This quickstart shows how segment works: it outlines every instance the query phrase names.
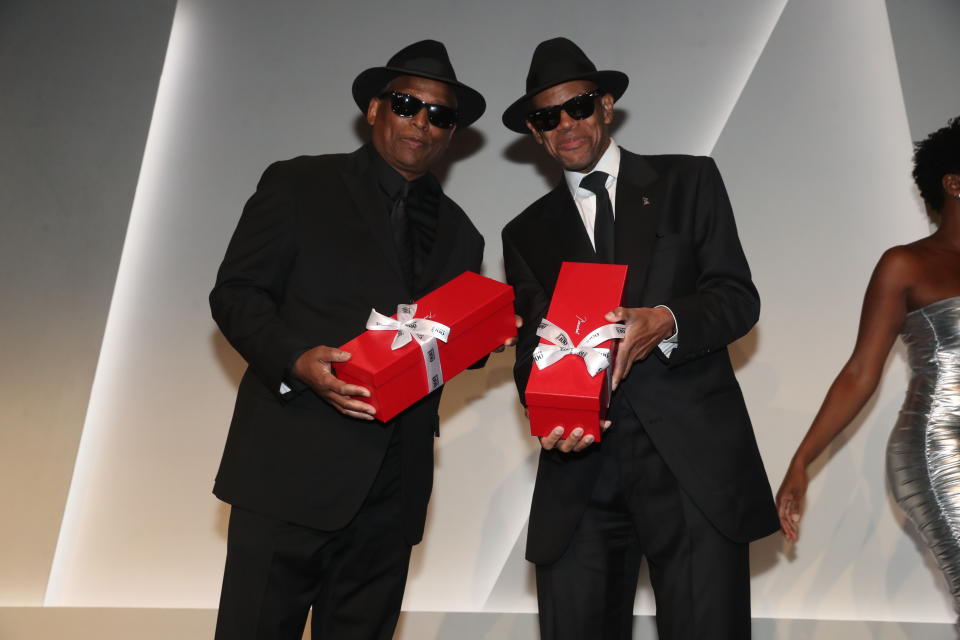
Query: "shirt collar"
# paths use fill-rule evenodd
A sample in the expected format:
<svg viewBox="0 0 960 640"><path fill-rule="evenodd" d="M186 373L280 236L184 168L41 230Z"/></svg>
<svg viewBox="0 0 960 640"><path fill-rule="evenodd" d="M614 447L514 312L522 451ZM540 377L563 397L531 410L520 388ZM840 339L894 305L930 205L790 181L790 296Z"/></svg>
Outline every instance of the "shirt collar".
<svg viewBox="0 0 960 640"><path fill-rule="evenodd" d="M409 182L383 159L371 143L367 147L379 185L384 192L391 200L396 198L405 188L410 192L417 192L431 194L438 194L441 190L439 183L433 175L429 172L414 180Z"/></svg>
<svg viewBox="0 0 960 640"><path fill-rule="evenodd" d="M611 138L608 146L592 171L586 173L570 171L564 171L564 175L569 191L575 200L595 196L592 192L579 187L581 180L587 175L595 171L602 171L608 174L606 185L608 189L617 179L619 170L621 153L619 148L615 141Z"/></svg>

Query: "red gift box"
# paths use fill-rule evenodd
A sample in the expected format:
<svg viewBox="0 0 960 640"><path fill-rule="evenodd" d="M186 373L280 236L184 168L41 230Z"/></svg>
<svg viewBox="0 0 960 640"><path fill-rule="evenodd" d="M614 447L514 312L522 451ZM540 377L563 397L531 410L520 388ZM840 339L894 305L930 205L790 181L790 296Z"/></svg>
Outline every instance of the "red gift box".
<svg viewBox="0 0 960 640"><path fill-rule="evenodd" d="M350 361L336 365L337 376L344 381L370 389L371 398L357 398L376 407L375 419L386 422L429 393L490 353L508 338L516 335L512 287L472 272L467 271L417 301L414 322L407 325L408 333L430 334L429 321L445 325L433 331L434 335L448 338L446 342L439 340L422 347L415 338L397 349L392 349L397 333L396 329L382 330L369 330L343 345L341 349L352 354ZM371 314L370 328L378 315L382 326L391 320L378 314Z"/></svg>
<svg viewBox="0 0 960 640"><path fill-rule="evenodd" d="M576 356L576 349L564 355L555 361L542 369L534 361L525 394L533 436L547 436L558 426L564 426L564 438L578 426L597 441L601 439L600 421L605 418L610 396L609 376L618 340L608 339L592 345L596 349L610 349L610 367L592 376L588 370L589 350L581 350L587 358ZM554 344L566 347L585 346L594 330L600 332L593 342L605 335L622 334L622 330L601 329L609 324L604 315L622 303L628 266L605 264L563 262L545 321L566 333L562 336L554 336ZM550 341L542 337L540 345L551 345ZM541 359L543 354L535 353L535 360ZM541 335L545 327L541 324Z"/></svg>

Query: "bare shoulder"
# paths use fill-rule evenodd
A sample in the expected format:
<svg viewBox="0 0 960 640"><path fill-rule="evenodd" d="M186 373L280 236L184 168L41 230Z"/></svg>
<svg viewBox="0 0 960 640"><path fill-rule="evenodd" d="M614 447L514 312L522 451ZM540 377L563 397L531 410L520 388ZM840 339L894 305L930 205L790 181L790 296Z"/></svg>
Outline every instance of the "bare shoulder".
<svg viewBox="0 0 960 640"><path fill-rule="evenodd" d="M888 272L892 275L902 272L912 272L919 268L922 264L926 250L920 240L907 244L894 246L884 251L879 260L877 266L877 272Z"/></svg>
<svg viewBox="0 0 960 640"><path fill-rule="evenodd" d="M925 248L917 244L923 241L918 241L908 244L895 246L888 249L882 254L876 266L873 276L874 281L885 288L906 289L914 282L923 271Z"/></svg>

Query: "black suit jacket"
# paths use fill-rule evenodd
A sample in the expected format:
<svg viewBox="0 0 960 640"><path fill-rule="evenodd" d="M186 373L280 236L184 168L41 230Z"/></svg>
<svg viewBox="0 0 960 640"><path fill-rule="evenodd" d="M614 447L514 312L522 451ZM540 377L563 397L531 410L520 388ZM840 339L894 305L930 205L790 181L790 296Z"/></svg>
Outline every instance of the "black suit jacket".
<svg viewBox="0 0 960 640"><path fill-rule="evenodd" d="M340 346L363 331L371 307L390 316L399 302L407 302L468 270L480 270L484 240L460 208L444 195L439 206L437 236L417 291L410 291L402 278L388 215L370 162L372 149L363 148L351 154L304 156L270 165L245 207L222 264L210 300L213 316L223 333L249 365L239 387L236 406L213 493L231 504L325 531L344 527L358 510L376 476L393 429L401 429L402 485L405 536L413 544L421 539L427 503L432 487L434 434L438 424L439 392L433 393L387 424L345 417L303 385L286 377L296 355L317 345ZM295 390L284 395L279 391L284 381Z"/></svg>
<svg viewBox="0 0 960 640"><path fill-rule="evenodd" d="M654 444L682 487L722 534L735 541L749 541L772 533L779 526L772 496L742 396L727 353L727 345L747 333L759 316L759 299L736 230L732 211L719 173L711 158L684 156L639 156L622 149L615 208L616 262L629 265L626 305L633 307L669 306L677 319L679 345L668 359L658 350L634 366L616 392L614 401L628 401ZM564 181L504 227L503 242L507 280L515 287L517 312L525 318L517 351L515 376L522 400L529 374L538 321L545 316L562 261L596 262L595 254L567 185ZM576 455L542 451L531 511L527 551L527 559L540 564L552 562L563 553L586 505L599 469L601 442Z"/></svg>

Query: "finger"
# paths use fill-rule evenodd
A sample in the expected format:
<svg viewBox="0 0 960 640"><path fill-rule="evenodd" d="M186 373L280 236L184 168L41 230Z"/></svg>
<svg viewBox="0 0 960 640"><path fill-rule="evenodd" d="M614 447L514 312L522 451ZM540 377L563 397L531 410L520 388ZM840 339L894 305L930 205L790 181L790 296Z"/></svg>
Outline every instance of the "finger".
<svg viewBox="0 0 960 640"><path fill-rule="evenodd" d="M798 539L799 532L797 524L788 520L786 523L781 522L786 538L792 542L796 542ZM783 526L784 524L787 526Z"/></svg>
<svg viewBox="0 0 960 640"><path fill-rule="evenodd" d="M792 502L792 498L786 495L779 497L777 503L778 513L781 519L786 519L788 514L788 505Z"/></svg>
<svg viewBox="0 0 960 640"><path fill-rule="evenodd" d="M316 354L318 359L329 362L345 362L351 358L351 354L350 353L334 347L321 346L316 348Z"/></svg>
<svg viewBox="0 0 960 640"><path fill-rule="evenodd" d="M507 347L516 345L518 340L517 337L509 337L511 338L507 338L504 342L504 346Z"/></svg>
<svg viewBox="0 0 960 640"><path fill-rule="evenodd" d="M581 451L587 447L594 442L594 436L589 434L588 434L574 447L573 451L577 452Z"/></svg>
<svg viewBox="0 0 960 640"><path fill-rule="evenodd" d="M787 507L785 502L781 502L777 504L778 510L778 519L779 519L781 528L784 534L789 539L792 535L793 524L787 512Z"/></svg>
<svg viewBox="0 0 960 640"><path fill-rule="evenodd" d="M602 420L600 423L601 431L605 431L612 426L612 421L608 420Z"/></svg>
<svg viewBox="0 0 960 640"><path fill-rule="evenodd" d="M371 393L367 388L342 381L330 372L323 372L318 376L317 383L317 387L321 393L328 392L332 392L344 396L370 397Z"/></svg>
<svg viewBox="0 0 960 640"><path fill-rule="evenodd" d="M611 378L611 391L616 390L623 377L624 362L628 359L628 355L627 350L621 349L615 362Z"/></svg>
<svg viewBox="0 0 960 640"><path fill-rule="evenodd" d="M624 320L626 316L626 312L625 308L621 306L622 307L617 307L610 311L605 314L605 319L609 322L619 322Z"/></svg>
<svg viewBox="0 0 960 640"><path fill-rule="evenodd" d="M542 437L540 439L542 447L547 450L551 450L556 447L557 444L560 440L563 434L564 430L562 426L556 426L548 436Z"/></svg>
<svg viewBox="0 0 960 640"><path fill-rule="evenodd" d="M351 417L368 421L374 420L374 417L368 414L346 410L339 411L344 415Z"/></svg>
<svg viewBox="0 0 960 640"><path fill-rule="evenodd" d="M516 314L515 315L515 325L518 329L522 327L523 325L523 320L521 316Z"/></svg>
<svg viewBox="0 0 960 640"><path fill-rule="evenodd" d="M342 382L340 382L337 389L333 390L340 395L346 396L363 397L367 398L371 397L371 393L367 388L360 386Z"/></svg>
<svg viewBox="0 0 960 640"><path fill-rule="evenodd" d="M780 520L781 530L787 540L792 542L796 540L795 532L792 525L787 521L781 518Z"/></svg>
<svg viewBox="0 0 960 640"><path fill-rule="evenodd" d="M795 541L798 537L798 526L800 519L799 507L797 501L792 497L787 496L783 498L778 506L779 516L780 514L781 527L788 539Z"/></svg>
<svg viewBox="0 0 960 640"><path fill-rule="evenodd" d="M334 392L328 392L323 396L329 403L342 412L348 411L365 414L371 416L375 414L377 410L373 406L345 395L338 394Z"/></svg>
<svg viewBox="0 0 960 640"><path fill-rule="evenodd" d="M559 447L563 452L568 453L572 451L579 443L584 432L582 428L576 427L570 434L560 445Z"/></svg>

